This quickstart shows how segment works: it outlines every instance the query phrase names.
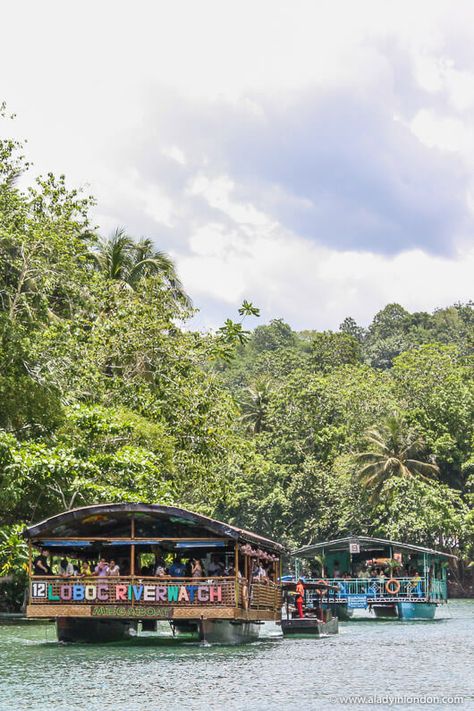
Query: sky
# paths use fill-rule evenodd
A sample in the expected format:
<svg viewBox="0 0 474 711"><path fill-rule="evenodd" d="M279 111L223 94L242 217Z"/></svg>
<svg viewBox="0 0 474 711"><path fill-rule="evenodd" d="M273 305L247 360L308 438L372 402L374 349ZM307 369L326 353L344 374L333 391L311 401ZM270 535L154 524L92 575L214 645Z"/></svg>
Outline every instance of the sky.
<svg viewBox="0 0 474 711"><path fill-rule="evenodd" d="M105 236L121 225L134 237L146 236L175 259L182 281L200 311L194 322L201 328L215 328L235 313L244 298L261 308L261 323L282 317L296 329L335 329L349 315L365 326L385 304L396 301L412 311L430 310L473 298L474 250L474 3L468 0L424 2L289 0L210 0L63 2L18 0L3 7L0 52L0 96L18 116L7 132L28 139L27 151L35 173L65 173L71 186L83 186L98 199L93 219Z"/></svg>

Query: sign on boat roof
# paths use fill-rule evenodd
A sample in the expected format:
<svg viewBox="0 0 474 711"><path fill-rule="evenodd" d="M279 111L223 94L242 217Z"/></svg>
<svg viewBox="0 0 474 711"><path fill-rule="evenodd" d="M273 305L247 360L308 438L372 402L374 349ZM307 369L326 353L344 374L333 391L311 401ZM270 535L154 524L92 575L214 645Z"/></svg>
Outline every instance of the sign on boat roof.
<svg viewBox="0 0 474 711"><path fill-rule="evenodd" d="M124 539L130 537L131 521L134 518L135 538L172 538L176 539L193 537L199 539L216 537L253 543L264 549L280 553L284 550L282 545L269 539L239 528L181 508L155 504L133 503L113 503L82 507L66 511L26 528L22 534L27 538L39 541L49 538L104 538L111 537Z"/></svg>
<svg viewBox="0 0 474 711"><path fill-rule="evenodd" d="M351 536L347 537L308 545L291 552L291 556L296 557L298 556L303 557L317 554L323 550L342 551L347 550L355 552L357 545L360 552L367 551L376 551L383 547L391 547L401 551L406 551L417 552L456 559L457 556L444 552L420 546L378 538L363 536Z"/></svg>

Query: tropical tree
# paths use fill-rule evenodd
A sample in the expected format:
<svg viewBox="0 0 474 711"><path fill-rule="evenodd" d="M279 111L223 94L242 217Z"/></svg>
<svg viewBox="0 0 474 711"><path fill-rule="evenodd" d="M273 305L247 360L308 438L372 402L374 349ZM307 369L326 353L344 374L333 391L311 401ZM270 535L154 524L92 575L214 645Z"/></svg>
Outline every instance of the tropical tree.
<svg viewBox="0 0 474 711"><path fill-rule="evenodd" d="M186 293L182 283L178 277L174 263L170 256L166 253L160 250L156 250L151 240L146 238L141 238L134 246L132 254L133 260L131 275L132 284L144 277L156 274L160 274L171 291L176 301L183 303L184 305L191 306L191 299Z"/></svg>
<svg viewBox="0 0 474 711"><path fill-rule="evenodd" d="M96 266L108 279L117 280L123 288L135 291L139 282L145 277L158 275L162 278L165 285L171 292L175 300L187 306L191 306L191 300L185 292L182 284L177 274L175 266L170 256L164 252L155 249L150 239L143 239L136 241L127 234L123 228L117 228L109 238L102 240L93 255Z"/></svg>
<svg viewBox="0 0 474 711"><path fill-rule="evenodd" d="M422 460L418 458L423 455L425 446L418 434L406 430L403 419L397 413L386 419L380 427L369 430L365 436L370 449L356 455L356 461L361 467L358 476L363 486L371 490L371 500L376 499L387 482L393 478L423 480L428 482L439 475L439 469L433 457L426 457Z"/></svg>
<svg viewBox="0 0 474 711"><path fill-rule="evenodd" d="M310 362L312 367L316 370L320 370L326 372L336 367L348 364L355 365L361 361L361 349L359 341L352 335L344 332L336 333L329 331L315 333L311 341L310 350Z"/></svg>
<svg viewBox="0 0 474 711"><path fill-rule="evenodd" d="M24 601L27 578L28 560L28 552L26 542L22 535L23 524L16 524L0 530L0 608L13 611L20 609Z"/></svg>
<svg viewBox="0 0 474 711"><path fill-rule="evenodd" d="M240 404L242 411L241 421L248 431L258 435L265 427L265 422L270 396L270 386L268 380L260 379L251 386L245 388L240 399Z"/></svg>

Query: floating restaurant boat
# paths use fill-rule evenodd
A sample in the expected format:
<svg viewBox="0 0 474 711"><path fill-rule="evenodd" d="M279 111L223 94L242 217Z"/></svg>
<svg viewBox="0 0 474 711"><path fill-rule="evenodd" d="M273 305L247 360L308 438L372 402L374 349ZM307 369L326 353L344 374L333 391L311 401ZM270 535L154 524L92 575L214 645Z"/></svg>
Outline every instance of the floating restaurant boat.
<svg viewBox="0 0 474 711"><path fill-rule="evenodd" d="M195 632L200 640L229 643L249 641L257 638L263 622L281 622L280 558L283 548L280 544L247 531L180 508L140 503L118 503L77 508L52 517L26 529L23 535L28 539L30 564L29 597L26 613L28 618L52 618L56 620L58 639L62 641L113 641L125 639L142 629L152 630L167 620L173 629ZM99 575L95 572L83 575L35 574L33 567L33 548L43 550L47 560L57 556L80 562L95 562L101 558L119 562L120 574L113 577ZM197 577L165 575L156 576L155 562L163 558L213 560L219 562L220 570ZM270 574L265 581L254 579L252 573L256 564L265 565Z"/></svg>
<svg viewBox="0 0 474 711"><path fill-rule="evenodd" d="M347 620L352 616L354 609L364 609L373 612L376 617L393 618L404 620L433 619L438 605L447 602L447 573L448 561L456 559L454 555L420 546L369 537L359 536L337 539L302 547L291 554L295 559L295 571L297 578L301 573L303 559L310 567L315 565L314 556L323 561L323 569L319 581L332 586L325 594L326 603L340 619ZM306 585L317 578L308 577L304 579Z"/></svg>
<svg viewBox="0 0 474 711"><path fill-rule="evenodd" d="M308 636L317 638L335 634L339 632L338 618L334 615L330 606L326 604L324 598L333 587L321 581L315 582L304 581L304 588L303 602L304 616L300 618L291 603L296 589L296 581L283 581L282 585L283 605L281 627L284 636Z"/></svg>

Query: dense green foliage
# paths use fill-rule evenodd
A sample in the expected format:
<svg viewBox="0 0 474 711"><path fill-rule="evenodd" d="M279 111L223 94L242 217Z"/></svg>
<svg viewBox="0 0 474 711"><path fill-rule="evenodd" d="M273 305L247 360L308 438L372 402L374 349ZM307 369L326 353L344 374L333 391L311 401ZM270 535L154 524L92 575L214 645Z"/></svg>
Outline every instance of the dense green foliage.
<svg viewBox="0 0 474 711"><path fill-rule="evenodd" d="M266 461L276 466L271 482L275 494L265 496L279 505L271 531L297 542L359 532L391 536L468 551L472 536L469 511L472 482L472 448L474 401L474 363L467 344L470 337L472 305L447 308L448 314L459 313L461 336L449 344L439 342L425 343L425 334L405 352L394 352L388 367L370 364L375 343L372 326L367 331L327 333L291 333L276 349L272 345L282 332L282 322L256 328L249 342L222 372L222 380L241 402L244 431ZM262 529L267 509L260 511L261 493L243 523ZM442 320L439 311L431 317L437 322ZM380 323L384 317L382 311L373 321ZM384 311L399 311L401 307L387 307ZM346 348L348 337L354 341L352 348ZM426 314L425 323L430 323L430 316ZM275 339L270 338L274 327Z"/></svg>
<svg viewBox="0 0 474 711"><path fill-rule="evenodd" d="M120 230L104 241L89 224L91 199L68 187L64 178L50 175L22 191L17 179L28 168L17 142L0 139L0 533L0 575L21 569L23 552L17 526L81 504L125 500L173 503L229 520L292 544L351 533L370 533L460 550L467 559L473 555L474 444L474 308L472 303L412 315L395 303L383 308L366 330L347 317L337 332L295 331L279 318L248 333L241 322L229 320L213 335L190 331L193 309L170 259L147 240L135 241ZM246 301L240 311L241 318L258 316L258 310Z"/></svg>

